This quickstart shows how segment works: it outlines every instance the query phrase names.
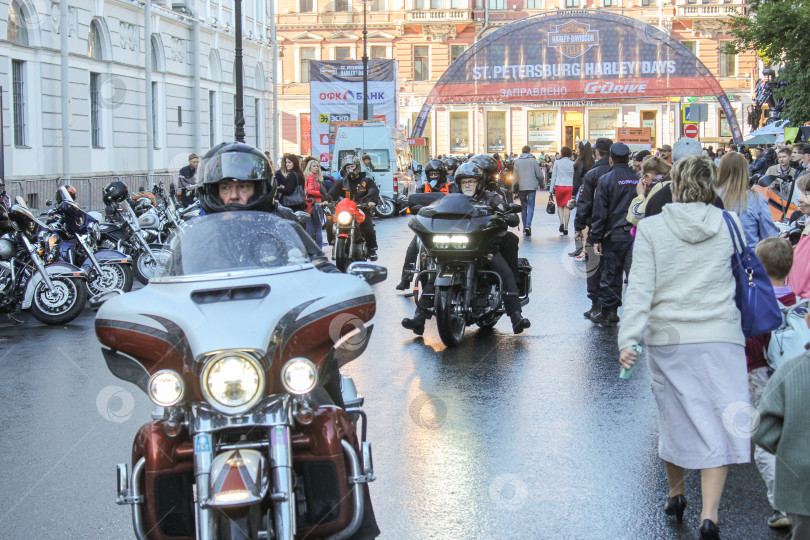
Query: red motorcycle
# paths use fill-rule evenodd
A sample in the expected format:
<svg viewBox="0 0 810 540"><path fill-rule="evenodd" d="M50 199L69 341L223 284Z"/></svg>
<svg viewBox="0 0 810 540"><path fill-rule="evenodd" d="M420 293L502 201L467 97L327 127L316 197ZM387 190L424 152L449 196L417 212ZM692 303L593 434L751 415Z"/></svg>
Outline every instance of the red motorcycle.
<svg viewBox="0 0 810 540"><path fill-rule="evenodd" d="M118 504L131 505L136 538L158 540L374 538L378 533L366 483L374 480L370 443L366 441L366 418L351 378L341 376L339 368L360 355L367 345L377 304L369 284L385 280L385 268L364 262L350 266L347 274L323 273L313 266L301 241L290 223L273 215L254 212L234 212L206 216L189 222L171 242L171 255L162 274L140 290L108 299L100 308L94 325L108 367L115 376L138 385L159 408L154 420L141 427L133 443L131 475L126 463L118 466Z"/></svg>
<svg viewBox="0 0 810 540"><path fill-rule="evenodd" d="M343 198L334 208L332 221L334 241L332 259L339 270L344 273L352 261L366 261L368 257L368 250L360 226L367 219L371 219L371 214L365 215L370 210L365 203L358 204L347 198Z"/></svg>

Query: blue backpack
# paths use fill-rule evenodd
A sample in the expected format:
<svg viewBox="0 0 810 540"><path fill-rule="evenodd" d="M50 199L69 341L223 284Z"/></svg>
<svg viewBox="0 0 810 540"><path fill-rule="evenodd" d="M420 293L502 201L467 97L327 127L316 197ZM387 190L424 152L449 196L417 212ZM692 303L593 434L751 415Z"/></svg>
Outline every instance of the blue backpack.
<svg viewBox="0 0 810 540"><path fill-rule="evenodd" d="M770 366L775 370L786 361L798 356L804 354L810 344L810 329L807 325L805 318L810 306L810 299L798 299L797 304L787 307L779 303L779 307L782 313L782 322L780 326L771 332L771 339L765 354L767 360Z"/></svg>

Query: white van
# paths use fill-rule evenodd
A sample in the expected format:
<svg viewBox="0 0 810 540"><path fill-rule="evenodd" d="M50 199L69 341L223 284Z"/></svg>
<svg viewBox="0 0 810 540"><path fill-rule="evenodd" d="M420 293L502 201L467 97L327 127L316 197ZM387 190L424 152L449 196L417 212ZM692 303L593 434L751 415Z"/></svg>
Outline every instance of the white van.
<svg viewBox="0 0 810 540"><path fill-rule="evenodd" d="M337 173L345 156L352 154L361 159L363 154L371 156L374 179L382 194L393 198L397 192L405 197L411 191L413 183L412 162L410 151L404 130L397 128L389 128L379 121L368 121L362 126L343 126L338 129L335 140L334 150L332 154L332 171Z"/></svg>

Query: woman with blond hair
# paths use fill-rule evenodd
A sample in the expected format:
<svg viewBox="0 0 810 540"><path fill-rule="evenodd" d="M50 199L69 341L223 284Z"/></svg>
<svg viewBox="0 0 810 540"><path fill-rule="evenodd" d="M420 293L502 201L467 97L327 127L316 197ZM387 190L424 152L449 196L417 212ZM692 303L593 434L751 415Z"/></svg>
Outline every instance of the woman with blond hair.
<svg viewBox="0 0 810 540"><path fill-rule="evenodd" d="M725 209L736 213L739 216L746 245L754 247L761 240L768 237L778 236L778 230L775 225L767 201L763 195L750 189L749 184L749 168L748 163L744 156L737 152L730 151L722 156L719 161L717 180L717 188Z"/></svg>
<svg viewBox="0 0 810 540"><path fill-rule="evenodd" d="M322 233L322 228L324 220L323 211L321 204L324 198L329 199L323 183L323 177L318 160L313 159L306 162L304 173L306 179L305 184L305 189L307 200L307 205L311 218L306 225L306 231L319 247L323 246Z"/></svg>
<svg viewBox="0 0 810 540"><path fill-rule="evenodd" d="M723 416L736 405L750 403L744 343L739 311L735 303L736 283L731 264L734 247L724 211L714 207L716 168L708 156L692 155L676 161L671 170L673 202L664 206L661 213L639 221L618 341L621 368L631 369L639 357L634 347L644 340L659 420L659 456L663 460L669 485L668 499L663 511L681 521L687 502L684 490L684 469L701 470L702 501L700 539L719 539L718 511L729 464L750 463L750 435L745 429L728 429ZM739 229L738 218L731 212L726 216Z"/></svg>

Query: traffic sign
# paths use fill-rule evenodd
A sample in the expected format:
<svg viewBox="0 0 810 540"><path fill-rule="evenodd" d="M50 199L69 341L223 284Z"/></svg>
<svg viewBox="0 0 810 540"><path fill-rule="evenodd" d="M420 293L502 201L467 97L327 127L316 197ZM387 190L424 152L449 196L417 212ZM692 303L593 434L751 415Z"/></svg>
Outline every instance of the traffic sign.
<svg viewBox="0 0 810 540"><path fill-rule="evenodd" d="M699 133L698 125L694 124L688 124L684 126L684 136L692 138L697 138Z"/></svg>

